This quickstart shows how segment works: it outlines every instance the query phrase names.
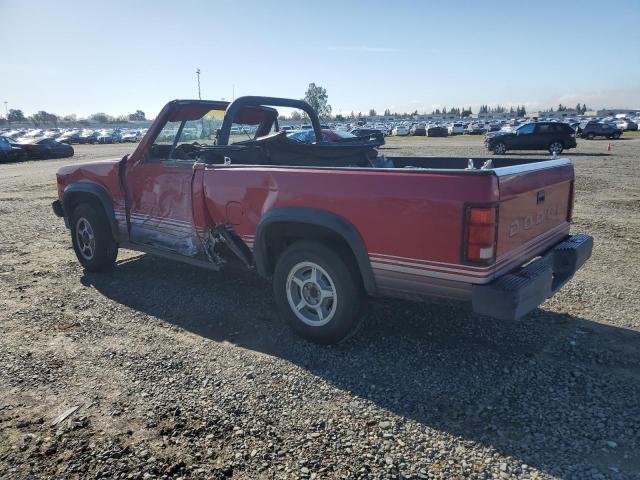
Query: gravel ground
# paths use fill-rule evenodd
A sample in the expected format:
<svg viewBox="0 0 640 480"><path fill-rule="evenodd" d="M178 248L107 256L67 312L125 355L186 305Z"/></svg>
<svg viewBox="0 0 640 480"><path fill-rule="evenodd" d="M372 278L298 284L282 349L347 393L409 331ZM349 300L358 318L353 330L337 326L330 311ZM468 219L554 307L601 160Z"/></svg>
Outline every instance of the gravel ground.
<svg viewBox="0 0 640 480"><path fill-rule="evenodd" d="M583 141L567 155L576 164L577 182L574 230L595 236L595 255L571 282L533 314L518 322L503 322L472 315L463 308L384 300L372 300L362 333L340 347L318 347L295 337L277 318L269 286L251 273L216 273L121 250L116 270L107 274L84 274L74 256L67 231L49 208L55 193L54 172L69 160L0 165L0 281L3 293L0 300L0 477L5 478L461 478L640 478L640 180L640 137L616 141L608 153L608 141ZM445 139L391 139L383 153L484 156L480 137ZM78 146L72 163L119 156L131 150L128 145ZM56 417L76 405L81 408L54 425Z"/></svg>

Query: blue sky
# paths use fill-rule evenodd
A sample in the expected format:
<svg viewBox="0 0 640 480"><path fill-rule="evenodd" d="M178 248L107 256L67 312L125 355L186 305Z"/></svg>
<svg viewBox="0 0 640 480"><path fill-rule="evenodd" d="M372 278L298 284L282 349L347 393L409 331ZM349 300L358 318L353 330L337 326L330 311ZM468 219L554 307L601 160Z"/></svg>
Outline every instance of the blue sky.
<svg viewBox="0 0 640 480"><path fill-rule="evenodd" d="M85 115L100 111L117 115L141 109L153 117L169 99L197 97L195 70L201 68L203 98L230 99L234 95L257 94L300 98L311 81L326 87L334 113L389 108L393 111L430 111L437 107L525 104L531 110L561 103L586 102L589 107L640 108L640 0L619 0L609 6L601 0L484 2L459 0L455 2L387 1L338 2L200 1L180 0L84 2L74 1L0 0L0 100L29 114L42 109L62 115L70 113Z"/></svg>

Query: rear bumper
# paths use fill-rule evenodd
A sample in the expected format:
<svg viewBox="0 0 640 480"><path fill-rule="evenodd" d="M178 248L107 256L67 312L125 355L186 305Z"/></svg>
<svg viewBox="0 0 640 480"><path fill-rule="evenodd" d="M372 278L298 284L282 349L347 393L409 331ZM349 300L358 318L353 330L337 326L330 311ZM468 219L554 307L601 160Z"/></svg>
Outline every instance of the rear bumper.
<svg viewBox="0 0 640 480"><path fill-rule="evenodd" d="M554 295L575 273L585 262L591 256L593 244L593 238L588 235L579 234L570 236L555 246L544 255L515 273L504 275L490 284L482 285L473 285L472 290L472 306L475 313L506 320L512 320L520 318L532 311L548 298Z"/></svg>

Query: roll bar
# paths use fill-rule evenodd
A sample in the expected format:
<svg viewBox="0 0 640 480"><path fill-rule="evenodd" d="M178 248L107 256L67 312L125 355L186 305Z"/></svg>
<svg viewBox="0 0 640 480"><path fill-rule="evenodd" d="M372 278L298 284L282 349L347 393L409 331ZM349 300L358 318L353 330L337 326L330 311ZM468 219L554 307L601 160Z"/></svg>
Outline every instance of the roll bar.
<svg viewBox="0 0 640 480"><path fill-rule="evenodd" d="M229 140L230 132L233 121L237 114L241 109L246 107L265 106L296 108L304 111L309 116L315 134L315 138L319 141L323 138L319 119L317 114L310 104L303 100L290 99L274 97L252 96L243 96L235 100L227 107L218 138L218 145L227 145Z"/></svg>

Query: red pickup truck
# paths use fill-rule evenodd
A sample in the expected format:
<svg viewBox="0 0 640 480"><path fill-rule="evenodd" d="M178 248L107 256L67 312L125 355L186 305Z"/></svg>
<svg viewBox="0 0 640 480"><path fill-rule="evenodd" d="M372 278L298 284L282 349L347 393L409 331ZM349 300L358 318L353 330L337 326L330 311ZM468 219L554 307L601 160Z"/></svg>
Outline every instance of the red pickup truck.
<svg viewBox="0 0 640 480"><path fill-rule="evenodd" d="M243 266L272 279L278 310L296 332L310 340L323 343L339 342L356 331L366 296L436 298L468 302L476 313L504 319L519 319L555 293L591 255L593 241L589 235L569 235L574 191L574 168L567 159L542 160L498 158L383 157L370 141L298 143L279 130L277 107L302 109L309 118L318 139L323 138L317 114L303 101L266 97L242 97L233 102L177 100L167 104L133 153L123 158L65 166L57 172L58 199L52 204L54 212L65 219L79 262L90 272L113 267L119 247L145 252L216 270L226 266Z"/></svg>

